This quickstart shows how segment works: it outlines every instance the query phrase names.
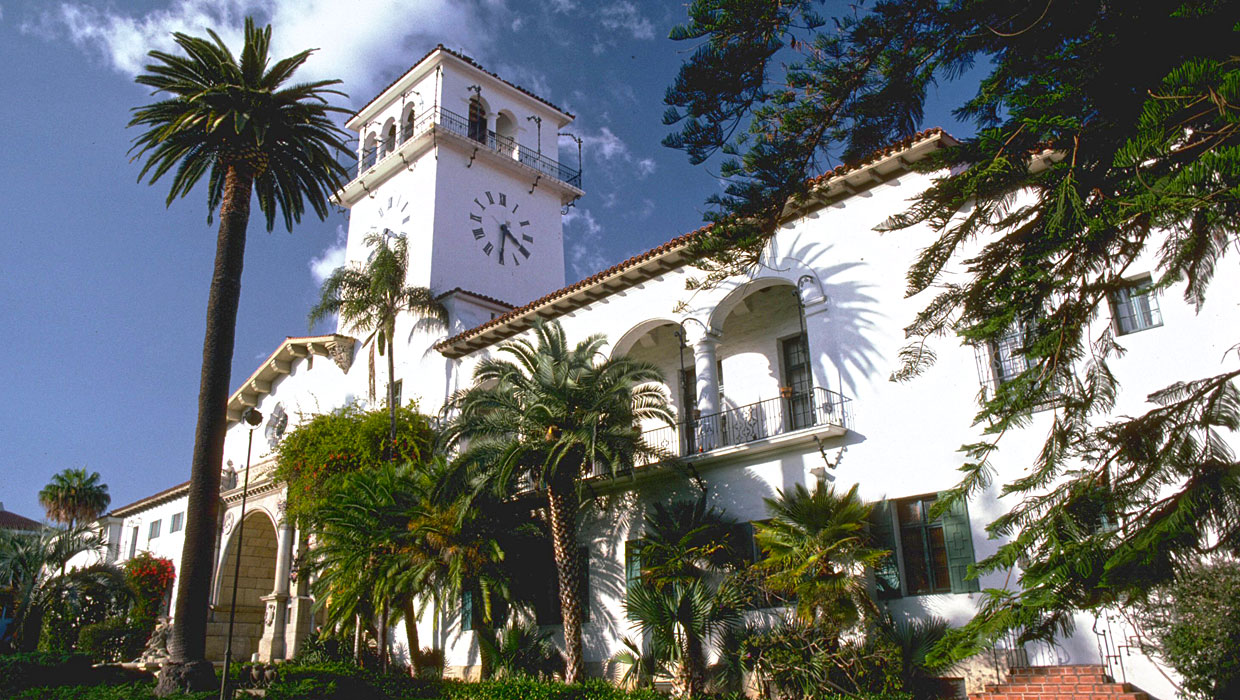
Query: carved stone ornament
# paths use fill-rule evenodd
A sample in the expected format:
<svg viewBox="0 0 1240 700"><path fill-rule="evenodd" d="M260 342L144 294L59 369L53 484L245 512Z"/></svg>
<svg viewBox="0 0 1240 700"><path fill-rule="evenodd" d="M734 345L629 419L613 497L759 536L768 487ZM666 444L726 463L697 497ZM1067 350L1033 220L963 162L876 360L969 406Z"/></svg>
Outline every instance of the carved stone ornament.
<svg viewBox="0 0 1240 700"><path fill-rule="evenodd" d="M158 664L169 657L167 644L171 631L170 617L160 617L157 622L154 630L137 662Z"/></svg>
<svg viewBox="0 0 1240 700"><path fill-rule="evenodd" d="M275 602L268 601L266 605L264 617L264 625L269 627L274 624L276 612Z"/></svg>
<svg viewBox="0 0 1240 700"><path fill-rule="evenodd" d="M230 511L225 514L223 525L223 531L225 535L230 534L235 525L236 517L235 512Z"/></svg>
<svg viewBox="0 0 1240 700"><path fill-rule="evenodd" d="M350 367L353 360L353 354L354 340L352 337L336 335L333 342L328 345L330 356L333 361L343 372L347 372Z"/></svg>

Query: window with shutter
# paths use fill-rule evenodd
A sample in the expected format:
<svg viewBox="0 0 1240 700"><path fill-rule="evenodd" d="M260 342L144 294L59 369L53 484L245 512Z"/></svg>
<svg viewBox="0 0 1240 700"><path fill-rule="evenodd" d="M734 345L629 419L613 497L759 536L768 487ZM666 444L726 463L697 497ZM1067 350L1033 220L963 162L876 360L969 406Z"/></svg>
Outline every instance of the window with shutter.
<svg viewBox="0 0 1240 700"><path fill-rule="evenodd" d="M974 553L966 503L962 499L954 502L951 509L938 518L931 518L930 514L938 494L875 503L871 516L871 533L875 546L892 552L875 571L878 598L887 599L908 595L977 592L980 586L976 580L967 580L968 567L974 563Z"/></svg>
<svg viewBox="0 0 1240 700"><path fill-rule="evenodd" d="M642 584L640 551L642 544L642 540L639 539L635 540L628 540L625 544L625 573L626 593L632 591ZM628 614L629 619L633 619L633 614Z"/></svg>
<svg viewBox="0 0 1240 700"><path fill-rule="evenodd" d="M890 552L874 571L878 599L887 599L901 597L901 587L895 531L892 522L891 501L884 500L875 504L871 512L870 521L873 546Z"/></svg>
<svg viewBox="0 0 1240 700"><path fill-rule="evenodd" d="M975 562L972 535L965 499L957 499L949 510L942 515L943 531L945 540L951 589L953 593L979 592L980 588L979 581L967 579L968 567Z"/></svg>

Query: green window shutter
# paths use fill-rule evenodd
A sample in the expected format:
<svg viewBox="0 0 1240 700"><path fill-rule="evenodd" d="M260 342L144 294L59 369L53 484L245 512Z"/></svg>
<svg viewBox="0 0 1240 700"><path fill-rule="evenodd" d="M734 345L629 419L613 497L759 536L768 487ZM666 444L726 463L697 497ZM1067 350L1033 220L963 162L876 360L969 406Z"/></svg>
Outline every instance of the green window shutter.
<svg viewBox="0 0 1240 700"><path fill-rule="evenodd" d="M473 596L471 591L465 590L462 595L461 620L461 627L462 631L471 631L473 627L474 614L473 607Z"/></svg>
<svg viewBox="0 0 1240 700"><path fill-rule="evenodd" d="M642 542L639 538L638 540L628 540L625 544L625 585L626 594L632 591L641 585L641 563L640 550ZM633 619L632 613L628 613L628 618Z"/></svg>
<svg viewBox="0 0 1240 700"><path fill-rule="evenodd" d="M870 517L870 530L873 546L891 553L875 568L874 574L876 580L877 596L881 600L901 597L901 578L898 566L897 549L891 501L883 500L874 504Z"/></svg>
<svg viewBox="0 0 1240 700"><path fill-rule="evenodd" d="M952 593L979 592L980 586L976 579L966 580L968 567L975 563L972 534L967 509L966 500L962 498L955 501L950 509L942 515L941 519L947 551L948 567Z"/></svg>

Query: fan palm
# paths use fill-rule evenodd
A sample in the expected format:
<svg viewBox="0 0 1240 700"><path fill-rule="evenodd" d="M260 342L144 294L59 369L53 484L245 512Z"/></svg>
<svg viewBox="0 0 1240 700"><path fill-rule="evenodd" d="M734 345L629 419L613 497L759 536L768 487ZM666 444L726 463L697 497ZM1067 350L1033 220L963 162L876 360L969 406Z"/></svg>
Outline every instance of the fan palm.
<svg viewBox="0 0 1240 700"><path fill-rule="evenodd" d="M135 81L169 97L135 109L130 125L146 129L133 142L134 159L146 159L138 179L154 182L171 173L172 181L166 203L185 196L206 176L208 209L220 211L217 246L208 306L183 551L169 661L160 675L160 694L209 687L216 681L210 664L205 658L206 628L222 455L227 422L226 411L247 226L253 194L271 230L279 213L288 229L301 218L308 204L319 218L327 217L330 194L337 190L345 171L332 152L345 149L342 132L330 121L332 112L346 112L327 103L328 96L344 94L329 88L340 81L319 81L285 85L313 52L306 50L272 64L269 55L271 27L259 28L247 17L241 55L237 59L213 31L208 39L177 33L173 35L184 56L152 50L151 61Z"/></svg>
<svg viewBox="0 0 1240 700"><path fill-rule="evenodd" d="M874 609L866 588L865 572L880 562L888 553L870 546L866 529L871 507L858 497L856 484L845 494L837 493L833 487L818 481L812 492L799 483L789 491L778 490L777 498L764 500L772 517L767 523L755 523L755 539L767 556L760 565L768 573L766 584L777 593L797 596L797 614L805 621L831 623L835 629L843 629Z"/></svg>
<svg viewBox="0 0 1240 700"><path fill-rule="evenodd" d="M111 504L107 485L102 483L99 472L89 472L83 469L66 469L54 475L49 482L38 494L39 501L50 519L67 525L72 530L76 524L94 520Z"/></svg>
<svg viewBox="0 0 1240 700"><path fill-rule="evenodd" d="M633 466L635 456L664 457L644 442L638 422L654 418L671 424L674 419L656 367L624 357L601 358L605 339L598 334L570 347L561 326L555 321L533 325L534 342L522 338L500 345L497 353L511 359L489 358L481 361L474 372L474 386L453 399L459 414L449 433L454 441L469 441L465 460L490 467L493 485L502 490L511 490L523 479L546 493L566 648L566 681L572 683L582 679L582 567L576 543L582 479L597 471L615 473Z"/></svg>
<svg viewBox="0 0 1240 700"><path fill-rule="evenodd" d="M736 523L717 508L707 505L706 493L702 493L695 501L680 500L668 504L655 502L644 518L644 532L640 546L640 559L643 577L657 587L676 581L684 583L705 578L709 574L719 574L736 568L742 562Z"/></svg>
<svg viewBox="0 0 1240 700"><path fill-rule="evenodd" d="M396 319L403 312L409 312L436 325L445 325L447 318L446 310L427 287L405 286L409 265L408 241L404 236L389 237L379 233L372 233L365 238L366 245L373 248L370 258L360 269L343 266L335 270L323 283L320 300L309 313L310 324L337 314L342 325L370 333L365 342L375 339L381 355L386 353L388 370L387 401L391 423L389 453L394 459L396 435L395 361L394 356Z"/></svg>
<svg viewBox="0 0 1240 700"><path fill-rule="evenodd" d="M627 613L644 635L649 637L653 659L673 670L673 694L679 697L695 697L705 690L707 647L721 642L726 632L741 622L740 600L732 586L718 585L699 579L686 582L675 581L659 589L648 585L638 586L628 591L625 607Z"/></svg>

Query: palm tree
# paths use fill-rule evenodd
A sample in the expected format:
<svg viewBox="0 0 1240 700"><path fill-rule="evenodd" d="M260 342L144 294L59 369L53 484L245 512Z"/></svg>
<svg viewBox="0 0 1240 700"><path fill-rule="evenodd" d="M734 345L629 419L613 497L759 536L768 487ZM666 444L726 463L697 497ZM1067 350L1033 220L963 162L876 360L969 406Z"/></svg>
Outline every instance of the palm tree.
<svg viewBox="0 0 1240 700"><path fill-rule="evenodd" d="M94 520L107 508L111 501L106 484L101 483L101 475L97 472L87 472L85 468L77 469L70 468L54 475L49 482L38 494L40 503L45 509L48 517L54 521L66 524L72 530L76 524Z"/></svg>
<svg viewBox="0 0 1240 700"><path fill-rule="evenodd" d="M393 611L402 612L420 590L416 568L410 567L409 536L412 512L417 506L417 486L411 474L415 466L386 462L377 467L344 475L322 510L315 534L316 545L309 552L307 567L318 575L312 585L317 603L327 607L327 627L339 629L349 626L359 616L369 620L377 613L376 627L380 666L386 668L389 630Z"/></svg>
<svg viewBox="0 0 1240 700"><path fill-rule="evenodd" d="M279 212L290 231L309 205L320 219L329 214L329 196L338 189L345 170L333 157L334 150L344 150L343 132L331 123L331 113L347 111L327 104L327 96L344 94L328 87L340 81L321 81L284 85L313 52L306 50L272 64L269 55L271 27L259 28L247 17L239 61L212 30L209 40L178 33L173 35L184 56L151 50L152 62L135 81L169 97L135 109L130 125L146 129L133 143L134 160L146 158L139 177L153 183L172 172L167 204L188 194L206 175L209 212L218 208L220 220L215 261L209 295L183 551L169 661L160 675L159 694L214 686L212 666L205 658L207 613L232 356L251 198L255 193L270 232Z"/></svg>
<svg viewBox="0 0 1240 700"><path fill-rule="evenodd" d="M523 479L546 494L566 646L566 681L572 683L582 679L582 581L577 536L581 481L592 473L618 471L632 467L635 456L663 457L643 441L639 421L657 419L670 424L674 419L656 367L624 357L601 358L605 339L597 334L570 348L561 326L555 321L533 325L534 343L521 338L499 346L498 353L510 359L490 358L480 361L474 373L474 387L453 398L460 415L449 431L450 439L469 446L463 458L491 468L492 483L502 490L511 490Z"/></svg>
<svg viewBox="0 0 1240 700"><path fill-rule="evenodd" d="M639 550L643 578L658 588L673 582L686 583L737 569L743 562L736 523L720 510L707 504L706 494L702 493L695 501L679 500L668 504L656 502L644 517L645 527Z"/></svg>
<svg viewBox="0 0 1240 700"><path fill-rule="evenodd" d="M777 498L764 500L772 520L755 524L755 538L767 557L760 565L768 574L766 585L777 593L797 596L797 614L806 622L829 623L833 629L842 630L875 611L867 590L865 572L879 563L889 552L870 546L867 527L871 507L859 498L856 485L842 495L819 481L812 492L799 483L789 491L777 490Z"/></svg>
<svg viewBox="0 0 1240 700"><path fill-rule="evenodd" d="M381 354L386 354L388 369L387 401L391 421L389 453L395 458L396 423L395 368L394 354L396 321L401 312L409 312L439 326L445 325L447 318L446 310L427 287L405 286L409 265L408 242L404 236L389 237L379 233L372 233L365 238L366 245L374 248L370 258L361 269L342 266L334 271L323 283L320 300L309 313L310 325L332 315L338 315L342 324L370 334L366 342L374 338Z"/></svg>
<svg viewBox="0 0 1240 700"><path fill-rule="evenodd" d="M674 670L673 696L689 698L699 695L705 690L707 647L723 640L726 632L737 626L741 620L740 599L735 589L726 583L719 585L700 579L687 582L673 581L660 589L648 584L629 590L624 609L644 635L649 637L653 659Z"/></svg>
<svg viewBox="0 0 1240 700"><path fill-rule="evenodd" d="M91 595L101 599L128 600L128 590L123 573L117 567L106 564L97 564L65 572L67 562L78 554L98 551L102 544L98 534L81 525L66 529L46 529L36 534L0 531L0 589L13 603L14 646L19 651L33 651L39 640L44 614L63 603L67 597Z"/></svg>

